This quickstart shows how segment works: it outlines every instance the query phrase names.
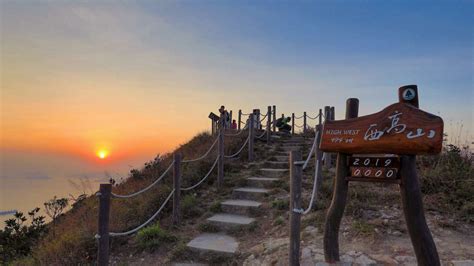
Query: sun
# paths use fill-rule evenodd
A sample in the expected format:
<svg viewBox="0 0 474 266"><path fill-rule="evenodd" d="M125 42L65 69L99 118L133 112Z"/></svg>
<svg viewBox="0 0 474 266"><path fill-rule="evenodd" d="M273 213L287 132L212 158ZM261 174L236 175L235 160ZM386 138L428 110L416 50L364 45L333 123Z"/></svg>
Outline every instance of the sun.
<svg viewBox="0 0 474 266"><path fill-rule="evenodd" d="M97 156L101 159L105 159L108 155L108 151L103 149L102 149L98 151L97 152Z"/></svg>

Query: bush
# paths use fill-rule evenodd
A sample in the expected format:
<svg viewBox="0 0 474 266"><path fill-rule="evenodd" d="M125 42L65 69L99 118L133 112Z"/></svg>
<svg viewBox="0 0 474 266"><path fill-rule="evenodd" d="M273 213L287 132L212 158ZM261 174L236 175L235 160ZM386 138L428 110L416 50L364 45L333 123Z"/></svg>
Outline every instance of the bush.
<svg viewBox="0 0 474 266"><path fill-rule="evenodd" d="M16 218L8 219L5 223L6 225L4 230L0 230L0 264L6 264L11 261L31 254L32 248L44 234L46 231L44 216L36 216L40 208L36 208L27 213L31 221L29 225L24 223L28 220L22 212L16 212L14 216Z"/></svg>
<svg viewBox="0 0 474 266"><path fill-rule="evenodd" d="M137 234L136 239L140 248L143 249L153 249L157 248L161 245L167 243L171 243L177 241L177 238L168 232L161 228L159 224L157 223L153 225L140 230Z"/></svg>
<svg viewBox="0 0 474 266"><path fill-rule="evenodd" d="M289 208L289 203L288 199L276 199L271 202L272 209L273 208L275 208L279 210L288 210Z"/></svg>
<svg viewBox="0 0 474 266"><path fill-rule="evenodd" d="M189 218L199 216L203 213L201 209L198 205L198 203L195 195L191 194L188 194L183 197L181 202L181 206L182 212L184 217Z"/></svg>
<svg viewBox="0 0 474 266"><path fill-rule="evenodd" d="M456 146L452 145L448 145L444 153L438 156L427 156L419 157L418 166L420 170L421 182L421 189L423 193L429 196L433 196L436 200L432 202L434 208L442 211L453 212L462 220L470 222L474 222L474 210L473 206L474 198L474 186L472 186L474 179L474 162L471 156L465 156L466 152L464 152Z"/></svg>

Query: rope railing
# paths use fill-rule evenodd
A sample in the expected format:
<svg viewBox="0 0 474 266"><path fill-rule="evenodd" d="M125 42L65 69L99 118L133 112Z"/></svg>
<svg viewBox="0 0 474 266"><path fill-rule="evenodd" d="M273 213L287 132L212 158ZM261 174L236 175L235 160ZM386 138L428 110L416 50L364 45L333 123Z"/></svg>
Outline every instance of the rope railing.
<svg viewBox="0 0 474 266"><path fill-rule="evenodd" d="M295 124L294 126L298 128L302 128L305 126L303 125L299 125Z"/></svg>
<svg viewBox="0 0 474 266"><path fill-rule="evenodd" d="M219 134L216 138L216 139L206 153L200 157L194 159L184 160L183 159L182 163L186 163L195 162L203 159L207 157L212 150L214 146L215 146L218 141L219 137Z"/></svg>
<svg viewBox="0 0 474 266"><path fill-rule="evenodd" d="M304 117L304 115L302 115L298 117L295 116L294 118L296 119L300 119Z"/></svg>
<svg viewBox="0 0 474 266"><path fill-rule="evenodd" d="M307 119L308 118L312 120L313 120L317 119L320 115L319 114L314 117L310 117L312 116L307 115Z"/></svg>
<svg viewBox="0 0 474 266"><path fill-rule="evenodd" d="M260 119L260 122L263 122L268 115L268 112L267 115L266 113L264 117L263 115L263 118Z"/></svg>
<svg viewBox="0 0 474 266"><path fill-rule="evenodd" d="M239 150L235 153L231 155L224 155L224 158L231 158L235 157L240 154L247 144L249 141L250 137L249 135Z"/></svg>
<svg viewBox="0 0 474 266"><path fill-rule="evenodd" d="M240 130L238 133L234 134L227 134L229 133L225 134L224 135L224 136L229 137L235 137L241 135L244 130Z"/></svg>
<svg viewBox="0 0 474 266"><path fill-rule="evenodd" d="M264 135L265 137L265 135L267 132L267 130L264 130L261 135L260 135L255 138L261 139Z"/></svg>
<svg viewBox="0 0 474 266"><path fill-rule="evenodd" d="M174 160L169 166L162 174L159 178L158 178L152 183L148 186L141 190L131 194L126 195L122 195L113 193L110 195L116 198L130 198L138 195L149 190L149 189L155 185L162 179L163 179L166 174L167 174L174 164Z"/></svg>
<svg viewBox="0 0 474 266"><path fill-rule="evenodd" d="M320 176L321 166L321 161L324 157L321 160L317 159L316 162L315 170L314 175L313 185L311 197L307 208L306 209L300 208L294 208L291 210L295 213L296 213L304 215L308 214L311 210L313 205L314 199L316 197L317 191L318 176ZM302 167L303 171L306 167L311 157L313 152L316 154L318 152L316 147L317 140L319 137L319 131L317 131L315 137L315 141L313 142L313 146L311 151L308 157L305 161L295 161L294 163L295 167L296 165L301 166L302 164Z"/></svg>
<svg viewBox="0 0 474 266"><path fill-rule="evenodd" d="M162 211L164 207L168 202L173 195L175 191L174 189L173 189L160 207L149 219L139 226L131 230L124 232L117 233L113 232L109 232L109 235L113 237L116 236L124 236L129 235L138 231L147 225L156 218L157 215ZM100 238L99 234L98 236L97 234L96 237Z"/></svg>
<svg viewBox="0 0 474 266"><path fill-rule="evenodd" d="M195 188L201 184L211 173L216 166L219 159L219 156L218 156L215 161L211 168L205 176L196 184L192 186L185 188L180 188L181 191L186 191L191 190Z"/></svg>

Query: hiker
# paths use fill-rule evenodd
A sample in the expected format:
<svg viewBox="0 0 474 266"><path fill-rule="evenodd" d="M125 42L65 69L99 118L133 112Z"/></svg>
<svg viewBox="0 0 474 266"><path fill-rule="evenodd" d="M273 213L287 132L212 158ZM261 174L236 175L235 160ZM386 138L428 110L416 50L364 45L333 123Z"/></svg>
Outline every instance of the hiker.
<svg viewBox="0 0 474 266"><path fill-rule="evenodd" d="M225 106L222 105L219 110L219 113L224 115L224 124L223 122L224 129L228 129L230 126L230 116L226 109L225 111Z"/></svg>
<svg viewBox="0 0 474 266"><path fill-rule="evenodd" d="M235 118L233 121L232 119L231 129L236 130L237 130L237 124Z"/></svg>
<svg viewBox="0 0 474 266"><path fill-rule="evenodd" d="M291 118L289 117L283 117L276 120L276 126L280 132L283 132L290 133L291 129L291 126L287 124L291 121Z"/></svg>

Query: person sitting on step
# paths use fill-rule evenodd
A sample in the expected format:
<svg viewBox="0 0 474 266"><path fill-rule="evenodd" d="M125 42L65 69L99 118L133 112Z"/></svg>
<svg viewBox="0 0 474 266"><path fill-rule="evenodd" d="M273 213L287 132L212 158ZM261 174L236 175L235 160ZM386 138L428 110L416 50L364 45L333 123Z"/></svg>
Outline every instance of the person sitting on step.
<svg viewBox="0 0 474 266"><path fill-rule="evenodd" d="M283 117L276 120L276 126L280 132L290 133L291 129L291 126L287 124L291 121L291 118L289 117Z"/></svg>

